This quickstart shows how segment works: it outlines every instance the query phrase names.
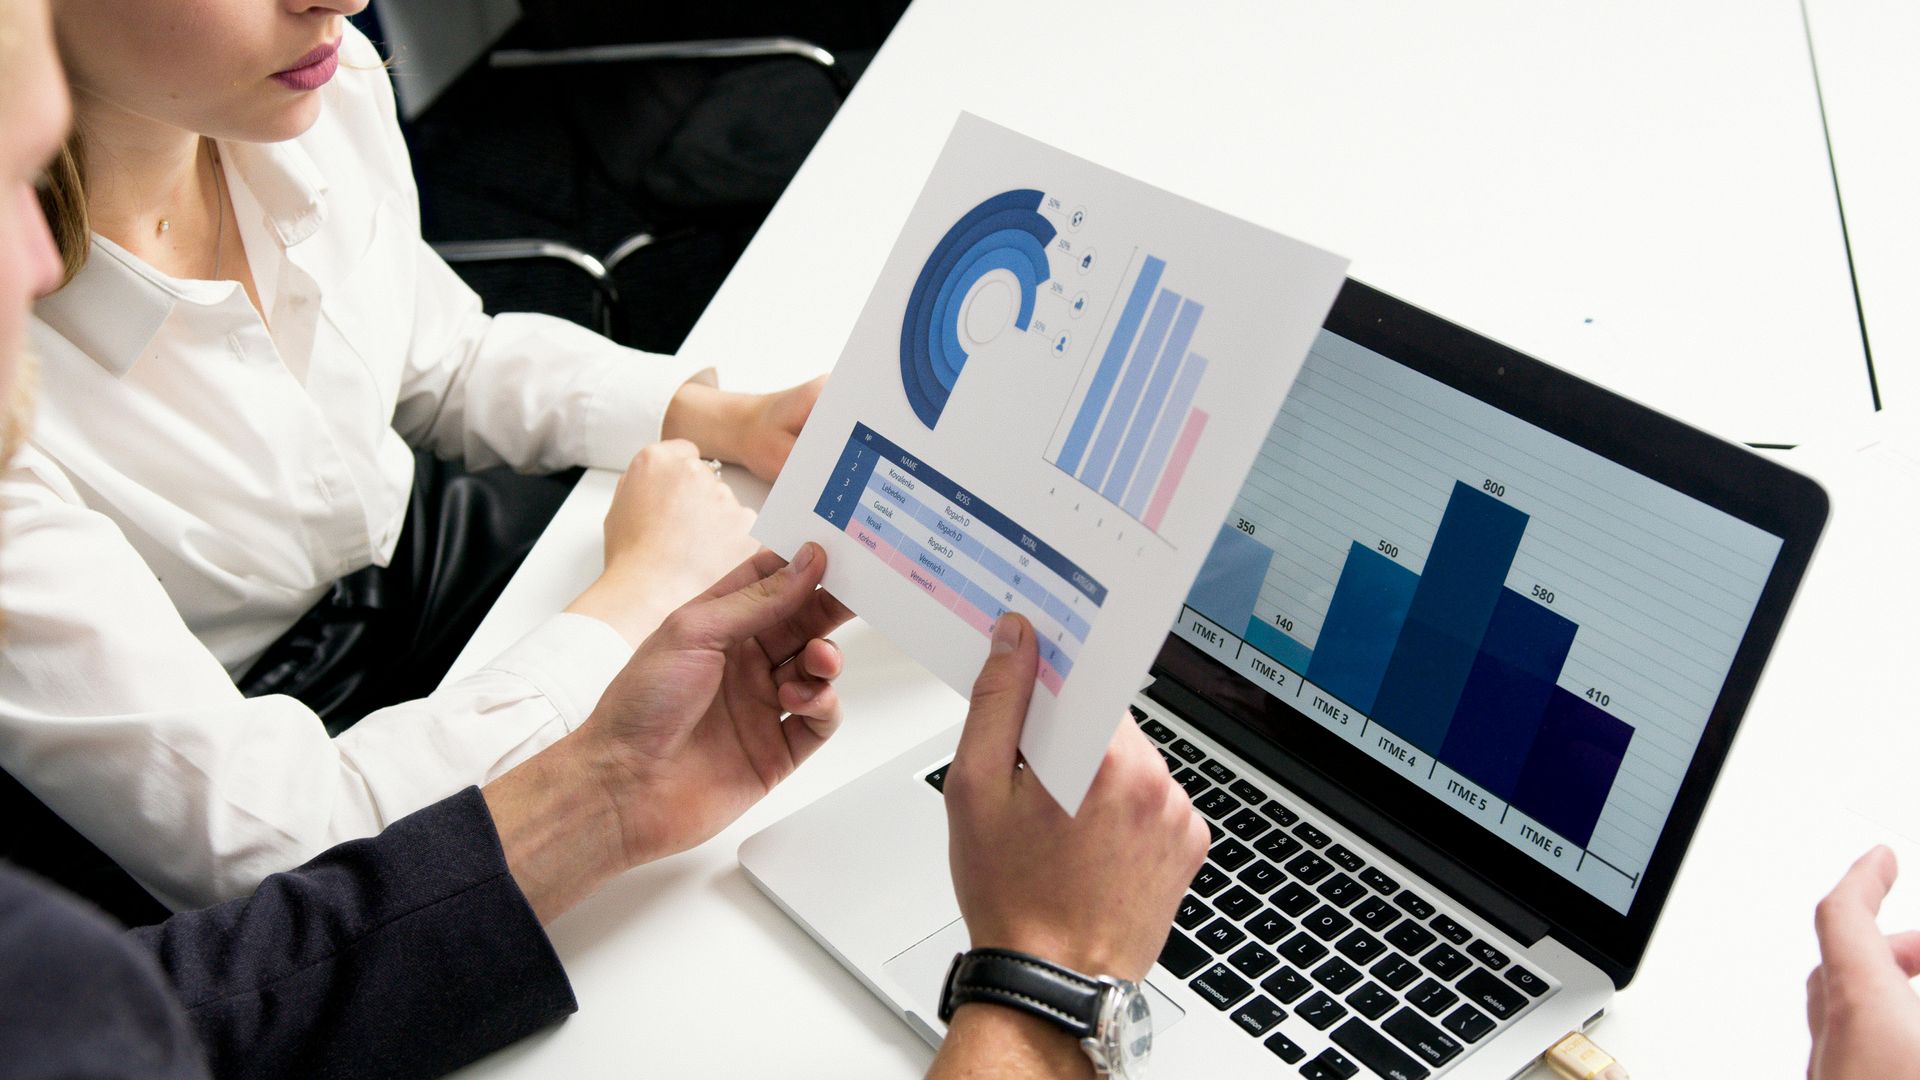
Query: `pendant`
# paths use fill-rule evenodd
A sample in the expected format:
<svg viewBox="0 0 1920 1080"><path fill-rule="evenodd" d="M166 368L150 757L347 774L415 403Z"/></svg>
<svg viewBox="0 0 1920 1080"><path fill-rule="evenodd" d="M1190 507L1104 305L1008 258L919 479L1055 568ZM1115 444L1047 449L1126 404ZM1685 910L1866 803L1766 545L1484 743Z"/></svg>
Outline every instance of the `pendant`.
<svg viewBox="0 0 1920 1080"><path fill-rule="evenodd" d="M170 220L162 218L158 223L156 235L162 235L166 233L170 230Z"/></svg>

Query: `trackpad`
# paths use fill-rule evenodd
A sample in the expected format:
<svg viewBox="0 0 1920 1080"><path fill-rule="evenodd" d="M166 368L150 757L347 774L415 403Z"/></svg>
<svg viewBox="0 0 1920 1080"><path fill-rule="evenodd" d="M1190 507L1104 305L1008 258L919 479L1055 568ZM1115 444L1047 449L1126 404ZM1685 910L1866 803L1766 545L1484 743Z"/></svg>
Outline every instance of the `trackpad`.
<svg viewBox="0 0 1920 1080"><path fill-rule="evenodd" d="M883 972L907 993L901 1007L933 1032L933 1041L944 1036L945 1026L938 1021L938 1003L943 981L955 955L968 949L970 942L964 920L956 920L894 957L883 966ZM1184 1012L1148 981L1146 991L1156 1035L1166 1032L1184 1016Z"/></svg>

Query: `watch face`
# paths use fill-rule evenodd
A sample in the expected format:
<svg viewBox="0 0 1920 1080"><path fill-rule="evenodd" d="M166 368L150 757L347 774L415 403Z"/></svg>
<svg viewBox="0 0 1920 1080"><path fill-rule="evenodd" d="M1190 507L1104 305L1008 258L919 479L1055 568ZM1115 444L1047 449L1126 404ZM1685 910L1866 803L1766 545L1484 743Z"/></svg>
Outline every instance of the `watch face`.
<svg viewBox="0 0 1920 1080"><path fill-rule="evenodd" d="M1119 980L1111 980L1112 991L1107 994L1101 1034L1108 1074L1121 1080L1137 1080L1145 1075L1147 1063L1150 1057L1153 1035L1153 1025L1150 1007L1147 997L1136 984Z"/></svg>

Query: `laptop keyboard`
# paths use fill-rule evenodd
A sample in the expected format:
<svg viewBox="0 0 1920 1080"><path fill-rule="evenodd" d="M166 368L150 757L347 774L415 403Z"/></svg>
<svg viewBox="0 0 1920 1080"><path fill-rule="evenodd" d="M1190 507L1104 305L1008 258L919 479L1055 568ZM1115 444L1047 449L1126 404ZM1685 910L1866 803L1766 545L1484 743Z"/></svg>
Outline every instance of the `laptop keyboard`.
<svg viewBox="0 0 1920 1080"><path fill-rule="evenodd" d="M1311 1080L1339 1080L1364 1074L1395 1080L1423 1080L1444 1070L1554 989L1549 980L1516 963L1462 912L1448 912L1339 841L1334 834L1165 723L1136 707L1130 711L1143 732L1158 745L1170 771L1208 822L1213 845L1177 911L1159 963L1283 1062ZM947 770L944 765L927 775L928 783L940 790Z"/></svg>

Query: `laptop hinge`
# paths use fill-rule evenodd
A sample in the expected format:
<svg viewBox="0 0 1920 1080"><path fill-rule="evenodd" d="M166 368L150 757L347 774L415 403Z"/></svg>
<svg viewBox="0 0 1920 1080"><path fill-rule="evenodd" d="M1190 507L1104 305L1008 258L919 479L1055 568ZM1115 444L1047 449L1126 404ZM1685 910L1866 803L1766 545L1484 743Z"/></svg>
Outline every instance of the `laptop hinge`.
<svg viewBox="0 0 1920 1080"><path fill-rule="evenodd" d="M1232 745L1234 752L1254 763L1335 820L1412 867L1418 868L1430 881L1520 943L1531 946L1547 936L1552 926L1546 919L1435 846L1402 827L1297 758L1275 746L1264 743L1256 746ZM1187 690L1175 679L1161 676L1145 691L1149 697L1208 733L1245 727L1232 721L1222 710Z"/></svg>

